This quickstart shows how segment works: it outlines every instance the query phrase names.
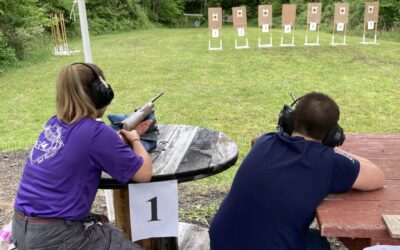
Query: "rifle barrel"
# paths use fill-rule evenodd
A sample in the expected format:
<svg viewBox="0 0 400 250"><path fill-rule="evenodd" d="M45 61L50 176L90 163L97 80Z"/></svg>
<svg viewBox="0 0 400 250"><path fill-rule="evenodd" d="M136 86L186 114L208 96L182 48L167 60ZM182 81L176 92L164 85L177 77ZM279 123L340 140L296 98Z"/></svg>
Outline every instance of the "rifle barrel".
<svg viewBox="0 0 400 250"><path fill-rule="evenodd" d="M156 96L152 99L151 100L152 103L154 103L158 98L164 94L164 92L162 92Z"/></svg>

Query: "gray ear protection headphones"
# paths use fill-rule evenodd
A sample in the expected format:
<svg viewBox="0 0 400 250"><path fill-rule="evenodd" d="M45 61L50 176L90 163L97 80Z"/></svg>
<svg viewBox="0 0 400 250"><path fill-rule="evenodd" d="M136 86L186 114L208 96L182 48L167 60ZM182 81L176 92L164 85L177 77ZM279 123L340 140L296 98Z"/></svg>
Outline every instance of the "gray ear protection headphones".
<svg viewBox="0 0 400 250"><path fill-rule="evenodd" d="M302 97L295 99L290 106L286 104L284 105L279 114L277 129L277 133L283 134L292 135L294 128L294 113L293 106L299 102ZM322 142L322 144L332 147L338 146L342 145L345 139L344 130L336 123L325 137Z"/></svg>
<svg viewBox="0 0 400 250"><path fill-rule="evenodd" d="M77 64L81 64L84 65L90 69L95 77L94 81L90 83L90 93L89 95L91 99L94 104L96 109L100 109L110 104L112 100L114 97L114 93L111 87L105 80L98 70L91 64L85 63L74 63L73 65Z"/></svg>

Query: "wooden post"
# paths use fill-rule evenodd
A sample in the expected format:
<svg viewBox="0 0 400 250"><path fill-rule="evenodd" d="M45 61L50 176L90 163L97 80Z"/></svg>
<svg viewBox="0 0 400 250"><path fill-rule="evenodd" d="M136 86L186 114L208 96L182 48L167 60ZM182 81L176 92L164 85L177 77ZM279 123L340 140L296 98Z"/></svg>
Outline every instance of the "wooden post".
<svg viewBox="0 0 400 250"><path fill-rule="evenodd" d="M125 187L121 189L117 189L113 190L115 211L115 219L117 227L118 227L123 230L124 235L129 239L131 240L131 231L130 220L129 199L129 193L127 185L126 187Z"/></svg>
<svg viewBox="0 0 400 250"><path fill-rule="evenodd" d="M165 237L161 238L152 238L148 239L140 240L135 243L138 243L143 249L144 250L178 250L178 245L177 238L173 237Z"/></svg>

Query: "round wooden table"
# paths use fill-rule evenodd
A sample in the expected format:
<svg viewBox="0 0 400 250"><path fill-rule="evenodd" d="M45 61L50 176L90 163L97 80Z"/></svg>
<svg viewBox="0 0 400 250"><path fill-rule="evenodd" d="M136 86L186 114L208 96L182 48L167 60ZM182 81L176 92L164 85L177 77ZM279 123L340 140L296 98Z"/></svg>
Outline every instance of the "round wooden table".
<svg viewBox="0 0 400 250"><path fill-rule="evenodd" d="M170 180L176 180L180 182L192 181L214 175L227 169L236 163L238 156L238 149L236 143L224 134L214 130L202 127L186 125L159 125L160 133L157 147L149 153L153 162L153 175L151 182ZM120 183L112 178L107 174L103 173L99 189L113 189L115 212L116 225L123 230L125 234L129 239L131 238L128 185ZM177 243L176 238L153 238L138 242L145 249L177 249Z"/></svg>

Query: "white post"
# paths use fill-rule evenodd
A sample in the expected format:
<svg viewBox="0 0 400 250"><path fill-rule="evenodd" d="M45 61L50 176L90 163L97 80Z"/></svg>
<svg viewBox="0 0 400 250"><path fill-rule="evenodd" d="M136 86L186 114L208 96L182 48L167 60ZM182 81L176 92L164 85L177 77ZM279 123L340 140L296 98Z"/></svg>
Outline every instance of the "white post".
<svg viewBox="0 0 400 250"><path fill-rule="evenodd" d="M92 56L90 44L90 40L88 27L86 9L85 4L85 0L78 0L78 4L80 21L80 25L82 38L84 54L85 62L88 63L92 63Z"/></svg>
<svg viewBox="0 0 400 250"><path fill-rule="evenodd" d="M85 63L92 63L92 55L91 50L89 33L87 19L85 0L78 0L78 4L80 21L81 34L82 38L84 54L84 59ZM113 194L111 190L105 190L106 204L108 213L108 217L110 221L115 221L114 207L113 200Z"/></svg>

